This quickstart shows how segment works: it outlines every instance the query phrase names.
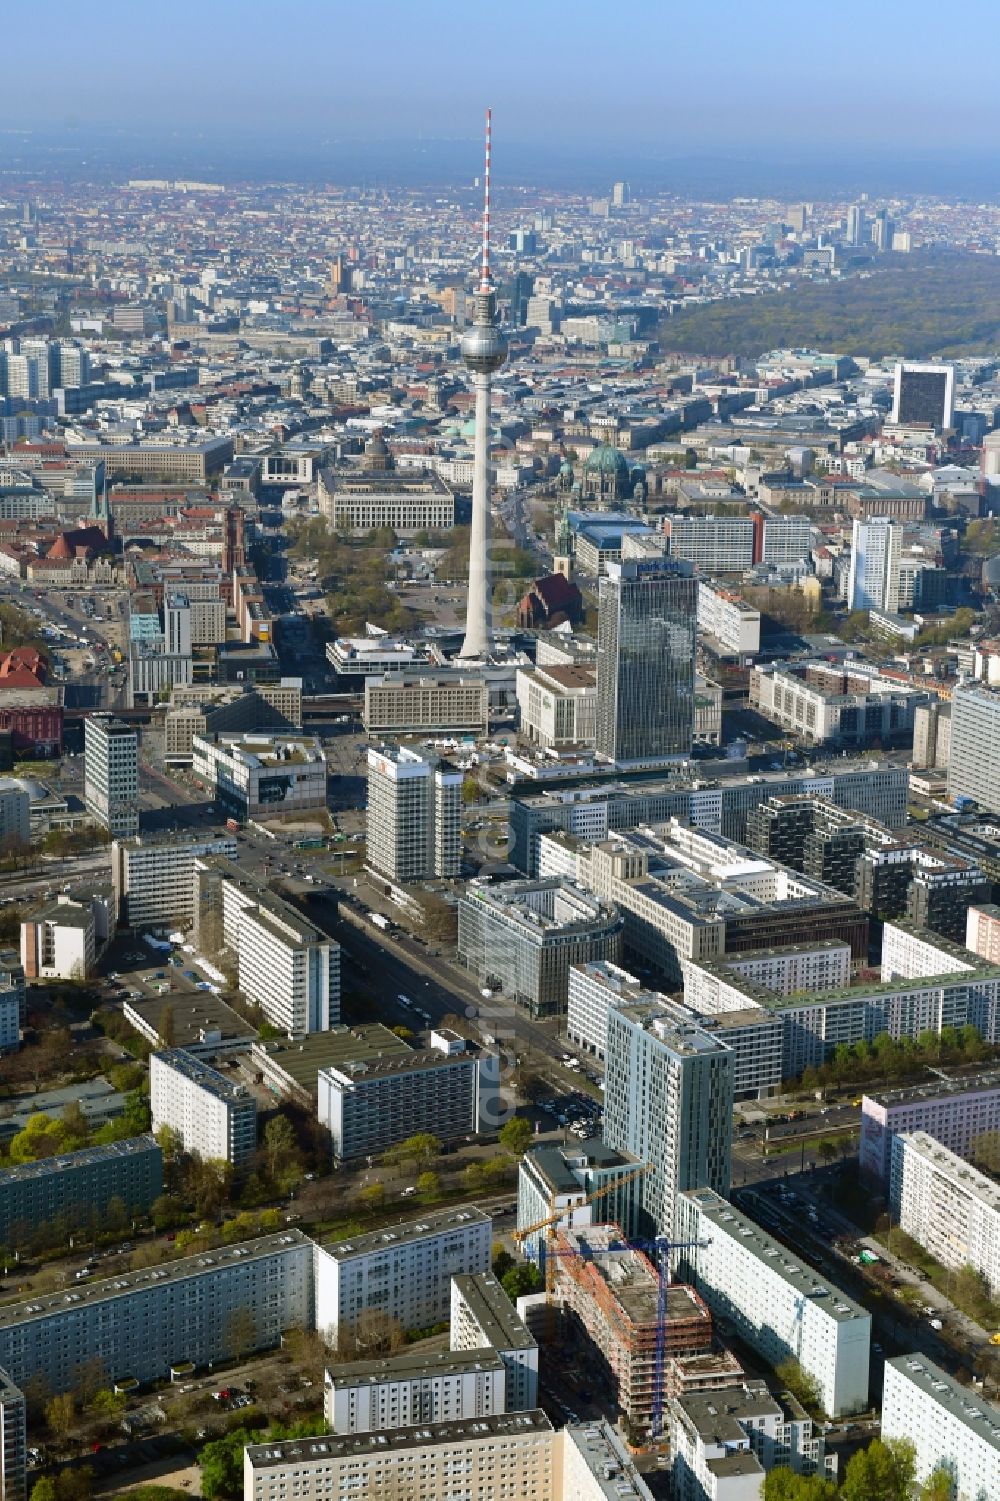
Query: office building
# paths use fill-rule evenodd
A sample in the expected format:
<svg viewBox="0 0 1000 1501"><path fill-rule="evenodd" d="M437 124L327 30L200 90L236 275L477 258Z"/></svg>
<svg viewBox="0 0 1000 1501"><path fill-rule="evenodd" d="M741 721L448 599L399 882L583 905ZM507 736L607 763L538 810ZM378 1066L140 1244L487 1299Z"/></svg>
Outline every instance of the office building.
<svg viewBox="0 0 1000 1501"><path fill-rule="evenodd" d="M207 684L175 685L164 718L164 759L168 764L189 765L192 760L194 739L223 733L293 731L302 727L302 678L284 677L275 683L238 684L229 687Z"/></svg>
<svg viewBox="0 0 1000 1501"><path fill-rule="evenodd" d="M106 713L90 713L84 721L85 797L87 808L92 817L116 839L128 839L139 833L138 784L138 730Z"/></svg>
<svg viewBox="0 0 1000 1501"><path fill-rule="evenodd" d="M760 612L746 603L741 597L715 582L699 579L697 599L697 627L711 649L719 655L748 659L756 655L760 649Z"/></svg>
<svg viewBox="0 0 1000 1501"><path fill-rule="evenodd" d="M489 728L489 686L485 676L467 668L451 669L440 668L431 673L416 671L397 671L365 679L364 725L368 735L405 735L426 733L484 735Z"/></svg>
<svg viewBox="0 0 1000 1501"><path fill-rule="evenodd" d="M163 619L165 646L165 653L173 655L190 657L192 649L192 606L189 597L185 593L174 592L165 597L163 607Z"/></svg>
<svg viewBox="0 0 1000 1501"><path fill-rule="evenodd" d="M859 1149L860 1170L877 1183L888 1184L893 1138L902 1133L923 1132L960 1157L969 1158L974 1137L984 1133L1000 1132L1000 1074L985 1074L951 1080L941 1079L918 1086L881 1091L863 1095Z"/></svg>
<svg viewBox="0 0 1000 1501"><path fill-rule="evenodd" d="M745 1381L742 1385L672 1397L668 1403L668 1427L673 1501L758 1501L766 1474L775 1467L785 1467L797 1474L836 1474L835 1458L826 1459L824 1440L799 1402L788 1391L774 1397L763 1381Z"/></svg>
<svg viewBox="0 0 1000 1501"><path fill-rule="evenodd" d="M1000 812L1000 693L978 684L959 684L953 691L951 703L951 735L948 768L948 794L960 806L972 802L985 811Z"/></svg>
<svg viewBox="0 0 1000 1501"><path fill-rule="evenodd" d="M185 1152L207 1160L226 1161L239 1170L253 1159L257 1143L257 1115L255 1099L246 1086L231 1080L200 1058L179 1048L168 1048L150 1056L150 1104L153 1132L166 1125L179 1134Z"/></svg>
<svg viewBox="0 0 1000 1501"><path fill-rule="evenodd" d="M407 747L389 746L368 751L367 804L367 861L376 871L396 882L422 881L430 877L457 878L462 868L462 801L463 773L439 758Z"/></svg>
<svg viewBox="0 0 1000 1501"><path fill-rule="evenodd" d="M557 750L577 746L589 747L595 743L597 719L597 685L595 668L591 665L571 664L554 664L518 669L516 686L520 734L532 744L546 749Z"/></svg>
<svg viewBox="0 0 1000 1501"><path fill-rule="evenodd" d="M851 559L848 586L848 609L854 611L885 611L899 613L900 559L902 540L902 528L892 520L879 516L867 520L855 519L853 523Z"/></svg>
<svg viewBox="0 0 1000 1501"><path fill-rule="evenodd" d="M454 1274L451 1283L450 1327L450 1347L452 1352L470 1352L488 1349L498 1355L504 1367L503 1403L505 1411L530 1410L537 1406L538 1384L538 1347L497 1278L491 1272Z"/></svg>
<svg viewBox="0 0 1000 1501"><path fill-rule="evenodd" d="M712 1345L712 1318L705 1304L693 1289L676 1282L667 1289L664 1326L658 1324L660 1302L659 1269L643 1251L627 1247L619 1226L605 1222L582 1229L558 1231L548 1253L555 1257L552 1297L563 1318L566 1335L576 1346L576 1358L598 1388L611 1396L633 1435L648 1437L652 1431L659 1360L708 1352Z"/></svg>
<svg viewBox="0 0 1000 1501"><path fill-rule="evenodd" d="M725 763L715 765L712 780L679 777L639 783L610 779L592 779L539 792L515 793L510 802L511 863L530 877L538 874L539 838L544 832L559 830L590 841L604 840L609 834L661 823L673 817L731 840L745 841L748 812L776 793L814 792L844 807L871 814L893 829L905 826L910 777L906 767L888 762L842 760L821 774L812 768L801 771L764 772L752 778L725 774Z"/></svg>
<svg viewBox="0 0 1000 1501"><path fill-rule="evenodd" d="M401 536L424 532L448 533L455 525L455 503L453 493L438 474L432 470L397 471L390 455L390 463L384 471L326 467L319 470L317 489L319 512L337 532L363 534L386 527ZM378 435L377 440L388 454L384 440Z"/></svg>
<svg viewBox="0 0 1000 1501"><path fill-rule="evenodd" d="M22 922L20 932L21 961L27 979L65 979L86 980L93 974L97 945L97 921L91 903L75 901L61 892L55 900L47 903Z"/></svg>
<svg viewBox="0 0 1000 1501"><path fill-rule="evenodd" d="M569 975L566 1028L567 1036L576 1047L591 1054L602 1062L606 1053L609 1006L634 999L644 988L637 978L610 961L597 960L570 967Z"/></svg>
<svg viewBox="0 0 1000 1501"><path fill-rule="evenodd" d="M452 1276L467 1273L486 1273L490 1266L492 1235L491 1217L471 1206L431 1212L417 1219L315 1249L315 1327L334 1348L370 1313L397 1323L404 1329L426 1328L450 1319Z"/></svg>
<svg viewBox="0 0 1000 1501"><path fill-rule="evenodd" d="M609 1146L652 1166L637 1182L641 1232L669 1236L674 1233L677 1197L686 1190L706 1185L725 1195L730 1187L734 1062L732 1052L719 1039L698 1026L678 1022L653 1004L616 1006L609 1009L604 1102L604 1140Z"/></svg>
<svg viewBox="0 0 1000 1501"><path fill-rule="evenodd" d="M836 664L814 661L775 663L752 668L748 696L750 706L780 728L795 735L807 744L859 748L877 740L883 745L910 745L916 709L930 700L930 693L880 675L877 667L858 661Z"/></svg>
<svg viewBox="0 0 1000 1501"><path fill-rule="evenodd" d="M510 1410L505 1405L505 1367L499 1355L490 1349L405 1354L340 1364L325 1371L324 1394L324 1416L331 1434L391 1433L408 1427L483 1418Z"/></svg>
<svg viewBox="0 0 1000 1501"><path fill-rule="evenodd" d="M335 1035L343 1057L318 1070L318 1119L329 1133L335 1162L382 1154L394 1144L424 1130L448 1142L497 1127L497 1060L494 1054L449 1053L435 1047L420 1049L386 1047L384 1054L367 1045L357 1049L354 1028ZM368 1028L365 1042L369 1045L373 1028Z"/></svg>
<svg viewBox="0 0 1000 1501"><path fill-rule="evenodd" d="M922 1130L894 1135L891 1147L889 1182L889 1208L892 1219L943 1265L955 1270L971 1265L979 1274L993 1299L1000 1295L1000 1186Z"/></svg>
<svg viewBox="0 0 1000 1501"><path fill-rule="evenodd" d="M955 370L953 365L938 363L917 363L904 361L896 363L894 377L894 393L890 422L897 425L929 428L939 435L954 426L954 400Z"/></svg>
<svg viewBox="0 0 1000 1501"><path fill-rule="evenodd" d="M940 1468L949 1475L956 1501L990 1501L997 1491L997 1478L1000 1473L1000 1408L957 1380L921 1353L888 1358L885 1363L882 1402L882 1440L910 1441L915 1449L915 1480L922 1486Z"/></svg>
<svg viewBox="0 0 1000 1501"><path fill-rule="evenodd" d="M497 885L477 881L469 884L458 903L458 956L483 987L501 991L536 1017L562 1014L566 1010L570 966L596 959L616 960L620 957L622 921L613 908L573 882L558 877L546 880L505 882Z"/></svg>
<svg viewBox="0 0 1000 1501"><path fill-rule="evenodd" d="M105 462L109 479L133 476L148 477L204 487L211 476L220 471L234 458L233 437L213 436L200 441L186 436L190 429L173 428L168 436L146 442L136 440L125 442L68 441L65 450L70 458L89 463Z"/></svg>
<svg viewBox="0 0 1000 1501"><path fill-rule="evenodd" d="M327 811L327 767L320 740L314 736L284 734L207 734L194 737L192 744L192 774L206 785L221 812L242 822L279 817L290 818Z"/></svg>
<svg viewBox="0 0 1000 1501"><path fill-rule="evenodd" d="M163 1188L162 1151L150 1135L145 1135L102 1146L97 1146L13 1166L0 1171L0 1244L15 1250L26 1244L37 1228L54 1219L69 1225L87 1226L93 1219L101 1222L113 1200L120 1200L124 1215L145 1215Z"/></svg>
<svg viewBox="0 0 1000 1501"><path fill-rule="evenodd" d="M676 1226L677 1238L692 1244L676 1253L678 1274L695 1285L716 1318L732 1323L735 1333L774 1368L791 1357L816 1381L822 1411L834 1418L868 1408L871 1316L709 1187L697 1187L679 1196Z"/></svg>
<svg viewBox="0 0 1000 1501"><path fill-rule="evenodd" d="M918 708L914 717L913 768L919 770L947 771L950 758L951 730L951 706L947 703L933 701Z"/></svg>
<svg viewBox="0 0 1000 1501"><path fill-rule="evenodd" d="M251 1003L259 1006L268 1021L292 1038L331 1028L340 1018L340 945L308 920L295 907L265 889L223 870L219 885L223 942L237 958L239 988Z"/></svg>
<svg viewBox="0 0 1000 1501"><path fill-rule="evenodd" d="M666 560L614 562L600 584L597 668L597 754L614 765L642 764L689 756L694 728L694 666L697 584L691 573Z"/></svg>
<svg viewBox="0 0 1000 1501"><path fill-rule="evenodd" d="M522 1232L562 1210L555 1228L582 1228L606 1221L617 1223L630 1238L636 1233L638 1192L637 1181L642 1164L630 1154L614 1149L598 1137L569 1145L542 1145L529 1148L522 1158L518 1168L517 1225ZM544 1258L545 1230L528 1235L521 1244L525 1255L540 1263Z"/></svg>
<svg viewBox="0 0 1000 1501"><path fill-rule="evenodd" d="M72 1291L37 1295L30 1302L7 1304L0 1308L0 1365L18 1385L39 1377L53 1394L73 1390L83 1368L102 1371L106 1386L129 1376L143 1383L168 1377L171 1365L184 1361L205 1366L278 1345L283 1332L293 1327L312 1328L312 1241L292 1227L281 1233L187 1257L171 1263L80 1285Z"/></svg>
<svg viewBox="0 0 1000 1501"><path fill-rule="evenodd" d="M22 1392L16 1387L3 1370L0 1370L0 1501L26 1501L27 1492L26 1403Z"/></svg>
<svg viewBox="0 0 1000 1501"><path fill-rule="evenodd" d="M195 885L195 867L199 859L216 856L233 860L237 858L237 842L232 834L197 836L147 834L130 839L114 841L112 845L112 879L118 925L136 930L159 927L188 929L194 917Z"/></svg>
<svg viewBox="0 0 1000 1501"><path fill-rule="evenodd" d="M3 776L0 780L0 844L7 848L19 845L27 846L30 838L30 797L26 788L19 780Z"/></svg>
<svg viewBox="0 0 1000 1501"><path fill-rule="evenodd" d="M853 247L859 247L864 243L865 235L865 217L863 207L859 204L854 204L849 206L847 213L846 228L846 238L847 244Z"/></svg>

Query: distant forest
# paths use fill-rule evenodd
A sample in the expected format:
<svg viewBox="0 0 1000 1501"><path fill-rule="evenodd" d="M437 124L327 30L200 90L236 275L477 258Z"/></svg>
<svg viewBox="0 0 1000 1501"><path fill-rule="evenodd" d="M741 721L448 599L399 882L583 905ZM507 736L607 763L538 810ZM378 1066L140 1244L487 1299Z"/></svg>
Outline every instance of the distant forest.
<svg viewBox="0 0 1000 1501"><path fill-rule="evenodd" d="M809 283L787 291L722 301L693 308L661 321L659 329L660 348L665 352L710 355L754 355L778 347L809 347L878 359L892 353L912 357L994 352L1000 349L1000 257L952 254L894 259L891 265L829 283Z"/></svg>

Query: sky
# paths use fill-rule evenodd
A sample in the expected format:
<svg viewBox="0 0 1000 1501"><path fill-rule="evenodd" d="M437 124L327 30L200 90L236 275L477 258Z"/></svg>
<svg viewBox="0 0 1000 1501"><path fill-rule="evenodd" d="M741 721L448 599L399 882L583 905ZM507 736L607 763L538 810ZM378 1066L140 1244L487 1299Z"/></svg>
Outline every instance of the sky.
<svg viewBox="0 0 1000 1501"><path fill-rule="evenodd" d="M620 175L635 181L712 171L756 177L762 164L852 176L900 173L905 191L928 179L990 182L997 124L992 38L997 25L997 0L966 0L952 26L936 0L630 0L624 4L561 0L367 0L173 0L154 6L139 0L103 0L96 6L51 0L3 7L0 172L43 157L75 167L120 158L135 166L244 172L248 176L314 174L326 164L331 178L425 174L428 180L460 178L477 159L484 106L493 107L496 175L500 181Z"/></svg>

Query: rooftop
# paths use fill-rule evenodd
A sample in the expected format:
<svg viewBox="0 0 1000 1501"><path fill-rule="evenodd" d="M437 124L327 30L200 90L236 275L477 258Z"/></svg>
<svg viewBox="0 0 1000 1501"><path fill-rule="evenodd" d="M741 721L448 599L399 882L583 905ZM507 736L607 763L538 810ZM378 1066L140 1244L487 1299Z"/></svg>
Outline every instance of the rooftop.
<svg viewBox="0 0 1000 1501"><path fill-rule="evenodd" d="M283 1466L378 1455L451 1443L467 1445L473 1442L495 1438L552 1433L552 1425L543 1411L538 1409L531 1411L488 1415L474 1419L444 1422L383 1432L348 1435L331 1434L322 1437L247 1446L245 1453L254 1471Z"/></svg>
<svg viewBox="0 0 1000 1501"><path fill-rule="evenodd" d="M375 1062L386 1057L406 1057L413 1051L382 1022L349 1026L341 1024L296 1040L272 1039L256 1041L251 1052L258 1063L266 1062L287 1076L294 1085L315 1092L317 1087L317 1074L322 1069L331 1068L338 1069L351 1062ZM439 1059L445 1055L437 1053Z"/></svg>
<svg viewBox="0 0 1000 1501"><path fill-rule="evenodd" d="M248 1101L252 1098L245 1086L235 1083L203 1060L179 1048L166 1048L152 1055L156 1060L226 1103L244 1100Z"/></svg>
<svg viewBox="0 0 1000 1501"><path fill-rule="evenodd" d="M443 1372L496 1371L505 1369L504 1363L494 1348L423 1352L402 1352L381 1358L335 1365L325 1371L325 1383L328 1388L339 1389L365 1385L373 1386L386 1382L400 1382L430 1379Z"/></svg>
<svg viewBox="0 0 1000 1501"><path fill-rule="evenodd" d="M452 1285L457 1288L491 1349L533 1349L537 1342L529 1333L510 1299L492 1272L477 1274L460 1274L452 1277Z"/></svg>
<svg viewBox="0 0 1000 1501"><path fill-rule="evenodd" d="M988 1072L979 1074L953 1078L937 1077L931 1083L895 1089L865 1092L864 1099L890 1110L906 1107L911 1104L956 1098L981 1092L1000 1092L1000 1072Z"/></svg>
<svg viewBox="0 0 1000 1501"><path fill-rule="evenodd" d="M962 1386L933 1362L923 1355L903 1355L887 1359L886 1365L903 1375L929 1396L952 1416L1000 1453L1000 1408L986 1401L968 1388Z"/></svg>
<svg viewBox="0 0 1000 1501"><path fill-rule="evenodd" d="M160 1149L151 1135L143 1135L108 1144L88 1147L77 1151L23 1163L0 1171L0 1191L13 1184L45 1178L53 1174L85 1167L102 1162L159 1153Z"/></svg>
<svg viewBox="0 0 1000 1501"><path fill-rule="evenodd" d="M905 1148L905 1158L913 1153L931 1163L934 1169L946 1175L952 1184L993 1214L1000 1214L1000 1186L924 1131L899 1133L894 1139L893 1158L899 1148Z"/></svg>
<svg viewBox="0 0 1000 1501"><path fill-rule="evenodd" d="M381 1254L427 1238L463 1231L475 1225L492 1226L491 1217L474 1206L468 1205L457 1208L434 1212L412 1221L400 1222L393 1226L356 1237L349 1241L330 1243L322 1247L323 1251L335 1260L343 1261L357 1257Z"/></svg>

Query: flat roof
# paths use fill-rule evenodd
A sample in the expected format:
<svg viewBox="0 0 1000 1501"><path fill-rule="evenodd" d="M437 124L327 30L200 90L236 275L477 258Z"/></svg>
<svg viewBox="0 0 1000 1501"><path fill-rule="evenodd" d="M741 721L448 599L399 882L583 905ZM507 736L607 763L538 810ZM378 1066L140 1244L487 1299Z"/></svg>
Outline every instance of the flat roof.
<svg viewBox="0 0 1000 1501"><path fill-rule="evenodd" d="M490 1347L496 1349L528 1349L536 1347L537 1341L531 1336L501 1284L492 1272L473 1274L457 1274L452 1277L452 1283L458 1290L487 1340Z"/></svg>
<svg viewBox="0 0 1000 1501"><path fill-rule="evenodd" d="M540 1408L530 1411L486 1415L474 1419L442 1422L382 1432L347 1435L328 1434L322 1437L247 1446L245 1452L254 1471L291 1465L387 1454L403 1449L422 1448L454 1443L466 1444L491 1438L550 1434L553 1430L549 1419Z"/></svg>
<svg viewBox="0 0 1000 1501"><path fill-rule="evenodd" d="M128 1021L131 1013L146 1026L159 1033L164 1013L169 1012L172 1016L176 1046L181 1048L204 1044L202 1033L220 1032L220 1041L230 1043L236 1039L251 1041L257 1037L256 1029L222 999L209 991L175 991L158 995L124 1000L123 1011Z"/></svg>
<svg viewBox="0 0 1000 1501"><path fill-rule="evenodd" d="M717 1233L727 1235L779 1276L798 1294L808 1298L830 1318L841 1324L856 1319L870 1319L870 1315L844 1293L805 1264L783 1245L773 1239L759 1226L713 1190L704 1188L685 1192L684 1197L699 1204L702 1213L713 1225Z"/></svg>
<svg viewBox="0 0 1000 1501"><path fill-rule="evenodd" d="M275 1255L296 1246L311 1247L313 1243L304 1233L292 1227L278 1233L182 1258L176 1261L77 1286L70 1290L38 1296L26 1302L0 1306L0 1329L80 1310L84 1305L92 1305L136 1293L153 1286L174 1283L201 1276L209 1271Z"/></svg>
<svg viewBox="0 0 1000 1501"><path fill-rule="evenodd" d="M382 1023L348 1025L340 1024L322 1032L312 1033L298 1040L277 1039L259 1040L253 1044L252 1054L261 1063L266 1062L286 1074L294 1084L315 1091L317 1087L317 1074L321 1068L339 1068L351 1061L374 1062L383 1057L399 1057L412 1052L407 1044Z"/></svg>
<svg viewBox="0 0 1000 1501"><path fill-rule="evenodd" d="M893 1368L929 1396L955 1419L1000 1453L1000 1408L986 1401L974 1391L961 1385L926 1356L913 1354L893 1357L886 1360L886 1366Z"/></svg>
<svg viewBox="0 0 1000 1501"><path fill-rule="evenodd" d="M44 1178L54 1174L133 1156L142 1156L161 1152L159 1147L152 1135L146 1134L104 1145L90 1146L77 1151L19 1164L0 1171L0 1193L7 1187L16 1183Z"/></svg>
<svg viewBox="0 0 1000 1501"><path fill-rule="evenodd" d="M866 1099L889 1110L924 1101L943 1100L979 1092L1000 1092L1000 1072L987 1072L953 1079L939 1077L927 1084L863 1093L863 1106Z"/></svg>
<svg viewBox="0 0 1000 1501"><path fill-rule="evenodd" d="M244 1085L234 1082L204 1060L178 1048L167 1048L152 1054L153 1058L226 1103L252 1101L252 1097Z"/></svg>
<svg viewBox="0 0 1000 1501"><path fill-rule="evenodd" d="M492 1225L491 1217L470 1203L455 1209L438 1211L410 1221L406 1221L344 1241L325 1244L321 1247L325 1253L338 1261L387 1252L424 1239L466 1229L474 1225Z"/></svg>
<svg viewBox="0 0 1000 1501"><path fill-rule="evenodd" d="M899 1133L895 1138L896 1143L904 1144L907 1156L911 1150L924 1159L930 1161L934 1168L947 1175L952 1185L976 1200L985 1208L1000 1216L1000 1185L980 1172L969 1163L925 1132L916 1131Z"/></svg>
<svg viewBox="0 0 1000 1501"><path fill-rule="evenodd" d="M334 1366L325 1370L325 1383L328 1388L338 1389L419 1380L441 1374L469 1371L505 1371L504 1363L493 1347L471 1349L424 1352L403 1352L372 1360L351 1362Z"/></svg>

